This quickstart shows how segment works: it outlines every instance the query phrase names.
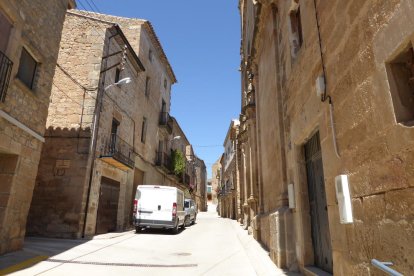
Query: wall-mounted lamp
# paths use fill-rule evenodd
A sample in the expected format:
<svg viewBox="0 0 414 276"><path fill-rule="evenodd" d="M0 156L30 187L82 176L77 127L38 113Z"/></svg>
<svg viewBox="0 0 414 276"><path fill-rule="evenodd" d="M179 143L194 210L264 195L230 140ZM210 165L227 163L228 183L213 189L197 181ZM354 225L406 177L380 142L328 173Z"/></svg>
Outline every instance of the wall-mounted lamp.
<svg viewBox="0 0 414 276"><path fill-rule="evenodd" d="M130 83L131 82L131 78L129 77L125 78L124 78L115 83L109 85L104 89L105 91L111 87L116 85L119 86Z"/></svg>

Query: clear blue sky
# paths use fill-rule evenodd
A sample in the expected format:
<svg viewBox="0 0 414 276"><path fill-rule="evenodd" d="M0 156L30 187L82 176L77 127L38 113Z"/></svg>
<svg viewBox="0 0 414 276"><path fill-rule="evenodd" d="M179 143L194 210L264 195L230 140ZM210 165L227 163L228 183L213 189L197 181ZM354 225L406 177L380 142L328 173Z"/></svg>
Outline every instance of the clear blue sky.
<svg viewBox="0 0 414 276"><path fill-rule="evenodd" d="M91 0L77 0L79 9L96 10L95 6L103 13L127 17L147 19L151 22L160 40L166 54L178 79L178 83L172 87L172 95L171 114L177 119L198 156L206 162L209 177L211 177L211 167L223 151L222 145L229 126L231 119L238 118L240 111L240 74L238 70L240 63L240 21L237 0L209 0L205 1L185 0L131 0L113 1Z"/></svg>

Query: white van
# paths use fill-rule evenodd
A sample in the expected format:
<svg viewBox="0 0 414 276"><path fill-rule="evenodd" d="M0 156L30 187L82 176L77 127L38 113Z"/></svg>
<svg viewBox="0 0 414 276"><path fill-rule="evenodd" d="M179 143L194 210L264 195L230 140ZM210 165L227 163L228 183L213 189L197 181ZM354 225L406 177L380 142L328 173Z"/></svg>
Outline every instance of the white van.
<svg viewBox="0 0 414 276"><path fill-rule="evenodd" d="M179 227L185 228L184 194L184 192L174 187L153 185L139 185L135 196L134 205L134 223L137 234L144 228L157 228L172 229L173 233L177 233Z"/></svg>

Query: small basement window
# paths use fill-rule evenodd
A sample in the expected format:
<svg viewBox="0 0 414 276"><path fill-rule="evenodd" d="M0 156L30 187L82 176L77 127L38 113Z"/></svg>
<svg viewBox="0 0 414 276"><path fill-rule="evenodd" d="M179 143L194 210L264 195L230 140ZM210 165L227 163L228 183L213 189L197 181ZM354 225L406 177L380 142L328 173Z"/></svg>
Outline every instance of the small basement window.
<svg viewBox="0 0 414 276"><path fill-rule="evenodd" d="M23 47L22 49L19 66L17 77L25 84L28 88L33 89L36 72L38 65L37 61L33 58L31 54Z"/></svg>
<svg viewBox="0 0 414 276"><path fill-rule="evenodd" d="M412 44L410 44L390 62L386 65L394 110L397 123L399 123L410 126L414 126L414 50Z"/></svg>

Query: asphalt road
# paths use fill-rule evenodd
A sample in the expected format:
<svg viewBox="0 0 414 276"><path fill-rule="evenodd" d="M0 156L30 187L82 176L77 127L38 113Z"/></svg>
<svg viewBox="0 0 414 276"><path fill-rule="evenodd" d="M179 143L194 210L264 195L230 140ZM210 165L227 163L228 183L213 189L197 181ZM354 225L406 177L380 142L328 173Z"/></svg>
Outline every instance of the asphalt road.
<svg viewBox="0 0 414 276"><path fill-rule="evenodd" d="M25 251L41 252L49 258L29 268L13 273L12 275L140 275L270 275L286 275L277 268L251 236L247 235L235 221L221 218L214 212L198 213L197 223L181 231L176 235L163 231L145 231L137 235L133 231L108 235L98 236L94 239L89 241L74 241L50 239L28 239Z"/></svg>

